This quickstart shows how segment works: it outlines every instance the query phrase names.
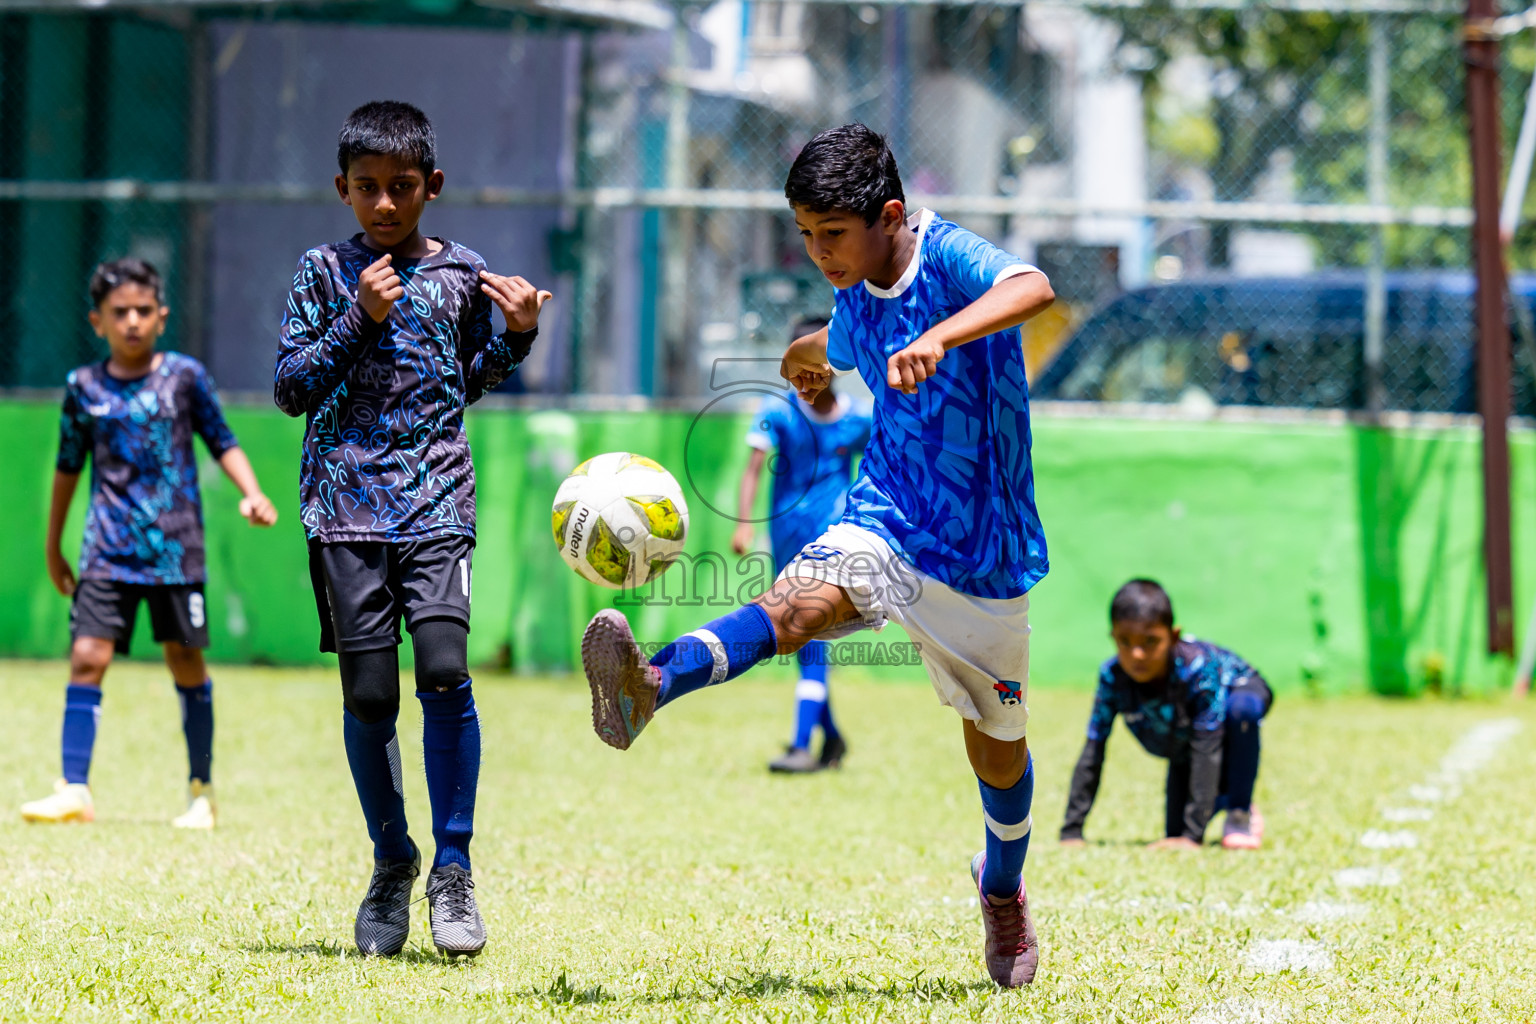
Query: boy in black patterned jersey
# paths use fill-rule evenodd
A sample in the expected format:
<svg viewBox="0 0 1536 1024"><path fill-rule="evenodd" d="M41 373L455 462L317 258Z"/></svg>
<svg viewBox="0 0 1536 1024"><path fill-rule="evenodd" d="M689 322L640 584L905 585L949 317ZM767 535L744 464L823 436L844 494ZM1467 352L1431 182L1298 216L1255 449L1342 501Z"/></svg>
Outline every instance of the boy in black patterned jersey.
<svg viewBox="0 0 1536 1024"><path fill-rule="evenodd" d="M522 279L491 274L480 255L452 241L422 235L417 226L425 204L440 194L445 176L436 168L434 131L422 112L402 102L373 102L354 110L340 130L336 188L364 230L346 241L318 246L301 257L283 322L275 375L275 402L290 415L307 417L301 460L301 508L321 629L321 649L340 656L345 749L374 848L374 875L358 912L354 938L364 954L394 955L408 940L410 896L421 858L407 831L396 727L399 702L400 619L412 635L417 695L422 704L424 761L436 850L427 886L433 942L449 956L478 954L487 938L473 894L469 854L480 754L479 724L467 666L472 554L475 534L474 472L463 422L464 409L509 376L531 349L542 304L552 296ZM505 331L493 331L493 307L499 309Z"/></svg>
<svg viewBox="0 0 1536 1024"><path fill-rule="evenodd" d="M101 704L103 678L116 652L127 654L140 604L148 604L154 639L161 644L180 702L189 759L189 808L172 823L181 828L213 828L215 820L211 775L213 724L212 685L201 652L208 644L202 509L193 439L196 434L242 493L239 510L255 526L271 526L278 512L261 492L251 465L225 422L213 383L199 361L179 353L155 351L167 315L159 273L140 259L122 259L97 266L90 283L92 328L109 343L109 358L76 368L67 378L60 425L60 440L45 549L49 577L61 594L72 597L70 670L61 740L63 774L52 795L23 805L22 816L32 822L91 821L95 814L88 779ZM85 462L91 462L90 493L77 578L61 551L61 534Z"/></svg>

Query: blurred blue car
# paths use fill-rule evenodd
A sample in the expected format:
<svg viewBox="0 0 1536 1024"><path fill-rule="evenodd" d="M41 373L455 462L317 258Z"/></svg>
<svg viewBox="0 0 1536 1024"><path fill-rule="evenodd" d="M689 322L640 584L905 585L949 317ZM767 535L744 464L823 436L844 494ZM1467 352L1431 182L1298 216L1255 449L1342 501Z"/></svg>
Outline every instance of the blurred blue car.
<svg viewBox="0 0 1536 1024"><path fill-rule="evenodd" d="M1091 314L1031 383L1032 398L1050 400L1273 406L1350 410L1364 407L1365 271L1335 271L1294 278L1203 278L1144 287L1123 294ZM1436 271L1387 273L1382 382L1387 410L1469 413L1475 411L1474 279L1470 273ZM1530 350L1512 324L1515 413L1536 414ZM1536 275L1518 275L1511 280L1511 294L1528 311L1536 294Z"/></svg>

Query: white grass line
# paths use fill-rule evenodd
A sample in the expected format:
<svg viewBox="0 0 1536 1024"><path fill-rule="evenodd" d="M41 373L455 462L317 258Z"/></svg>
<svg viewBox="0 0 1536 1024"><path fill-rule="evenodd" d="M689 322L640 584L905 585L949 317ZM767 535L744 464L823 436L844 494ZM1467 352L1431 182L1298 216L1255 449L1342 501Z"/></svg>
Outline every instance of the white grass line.
<svg viewBox="0 0 1536 1024"><path fill-rule="evenodd" d="M1399 885L1402 880L1402 873L1395 867L1354 867L1337 870L1333 876L1333 881L1336 886L1343 889L1374 887L1389 887Z"/></svg>
<svg viewBox="0 0 1536 1024"><path fill-rule="evenodd" d="M1411 785L1408 789L1409 795L1412 799L1428 803L1437 803L1453 799L1460 794L1460 787L1446 787L1427 785Z"/></svg>
<svg viewBox="0 0 1536 1024"><path fill-rule="evenodd" d="M1271 1001L1263 1001L1241 997L1236 997L1220 1001L1199 1011L1190 1018L1190 1024L1279 1024L1292 1016L1290 1009Z"/></svg>
<svg viewBox="0 0 1536 1024"><path fill-rule="evenodd" d="M1360 844L1370 849L1409 849L1418 847L1419 839L1416 833L1406 830L1397 830L1393 831L1372 829L1366 831L1361 837Z"/></svg>
<svg viewBox="0 0 1536 1024"><path fill-rule="evenodd" d="M1255 941L1245 953L1245 964L1258 973L1278 973L1286 971L1325 971L1331 968L1333 963L1333 954L1324 943L1311 940L1279 939Z"/></svg>
<svg viewBox="0 0 1536 1024"><path fill-rule="evenodd" d="M1389 823L1399 824L1417 822L1425 822L1433 819L1435 812L1432 807L1403 807L1401 808L1390 808L1382 810L1382 817Z"/></svg>
<svg viewBox="0 0 1536 1024"><path fill-rule="evenodd" d="M1363 917L1368 912L1368 908L1360 904L1352 903L1340 903L1325 901L1309 901L1291 913L1290 917L1294 920L1306 924L1317 924Z"/></svg>

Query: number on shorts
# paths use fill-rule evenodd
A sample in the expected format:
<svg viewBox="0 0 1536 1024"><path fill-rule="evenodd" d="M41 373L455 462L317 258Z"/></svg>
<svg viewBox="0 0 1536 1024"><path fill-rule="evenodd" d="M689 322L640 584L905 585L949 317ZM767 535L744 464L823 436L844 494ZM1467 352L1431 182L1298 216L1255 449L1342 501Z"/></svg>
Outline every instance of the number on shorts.
<svg viewBox="0 0 1536 1024"><path fill-rule="evenodd" d="M197 592L191 592L188 597L188 608L190 625L197 630L203 627L206 620L204 594Z"/></svg>
<svg viewBox="0 0 1536 1024"><path fill-rule="evenodd" d="M470 586L469 569L466 557L459 560L459 565L461 572L461 587L463 595L467 598L470 596Z"/></svg>

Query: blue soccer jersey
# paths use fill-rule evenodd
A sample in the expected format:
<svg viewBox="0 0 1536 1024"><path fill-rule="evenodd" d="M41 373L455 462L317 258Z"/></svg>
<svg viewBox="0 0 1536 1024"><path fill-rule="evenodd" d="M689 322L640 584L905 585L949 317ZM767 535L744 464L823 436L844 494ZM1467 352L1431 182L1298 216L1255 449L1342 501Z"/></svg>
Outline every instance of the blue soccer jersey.
<svg viewBox="0 0 1536 1024"><path fill-rule="evenodd" d="M1194 732L1211 732L1224 727L1227 711L1227 696L1233 687L1247 678L1263 677L1238 654L1210 643L1189 638L1180 640L1173 648L1170 677L1162 683L1138 684L1126 674L1115 657L1105 661L1101 668L1087 732L1090 741L1101 742L1108 739L1117 714L1150 755L1166 758L1182 757L1188 752Z"/></svg>
<svg viewBox="0 0 1536 1024"><path fill-rule="evenodd" d="M141 377L126 381L108 374L105 361L76 368L67 378L61 418L57 470L76 475L91 461L90 496L80 557L80 578L152 585L180 585L206 582L204 537L193 434L200 436L215 459L238 444L224 419L212 380L197 359L166 351L155 369Z"/></svg>
<svg viewBox="0 0 1536 1024"><path fill-rule="evenodd" d="M283 321L275 373L275 400L286 413L307 419L300 469L301 517L308 539L324 542L365 541L400 543L446 536L475 536L474 472L463 422L464 409L510 375L526 352L535 332L494 334L492 301L480 288L484 259L463 245L439 239L441 250L419 258L392 261L406 291L383 322L374 321L356 301L358 275L383 255L363 245L361 233L350 240L313 248L301 258Z"/></svg>
<svg viewBox="0 0 1536 1024"><path fill-rule="evenodd" d="M1037 269L925 209L910 218L918 237L913 258L899 281L889 290L866 283L837 291L827 346L828 360L837 371L857 370L875 395L873 435L848 499L845 521L878 533L915 568L963 593L982 598L1017 598L1047 574L1046 538L1035 506L1027 387L1021 337L1016 327L950 349L932 377L909 396L887 385L887 358L917 339L926 330L969 305L1001 280Z"/></svg>
<svg viewBox="0 0 1536 1024"><path fill-rule="evenodd" d="M776 569L781 570L800 549L820 536L829 525L842 519L854 458L868 443L872 422L868 413L856 409L847 395L838 395L836 408L825 417L791 391L765 397L746 439L753 448L777 453L766 462L772 476L769 503L769 530Z"/></svg>

